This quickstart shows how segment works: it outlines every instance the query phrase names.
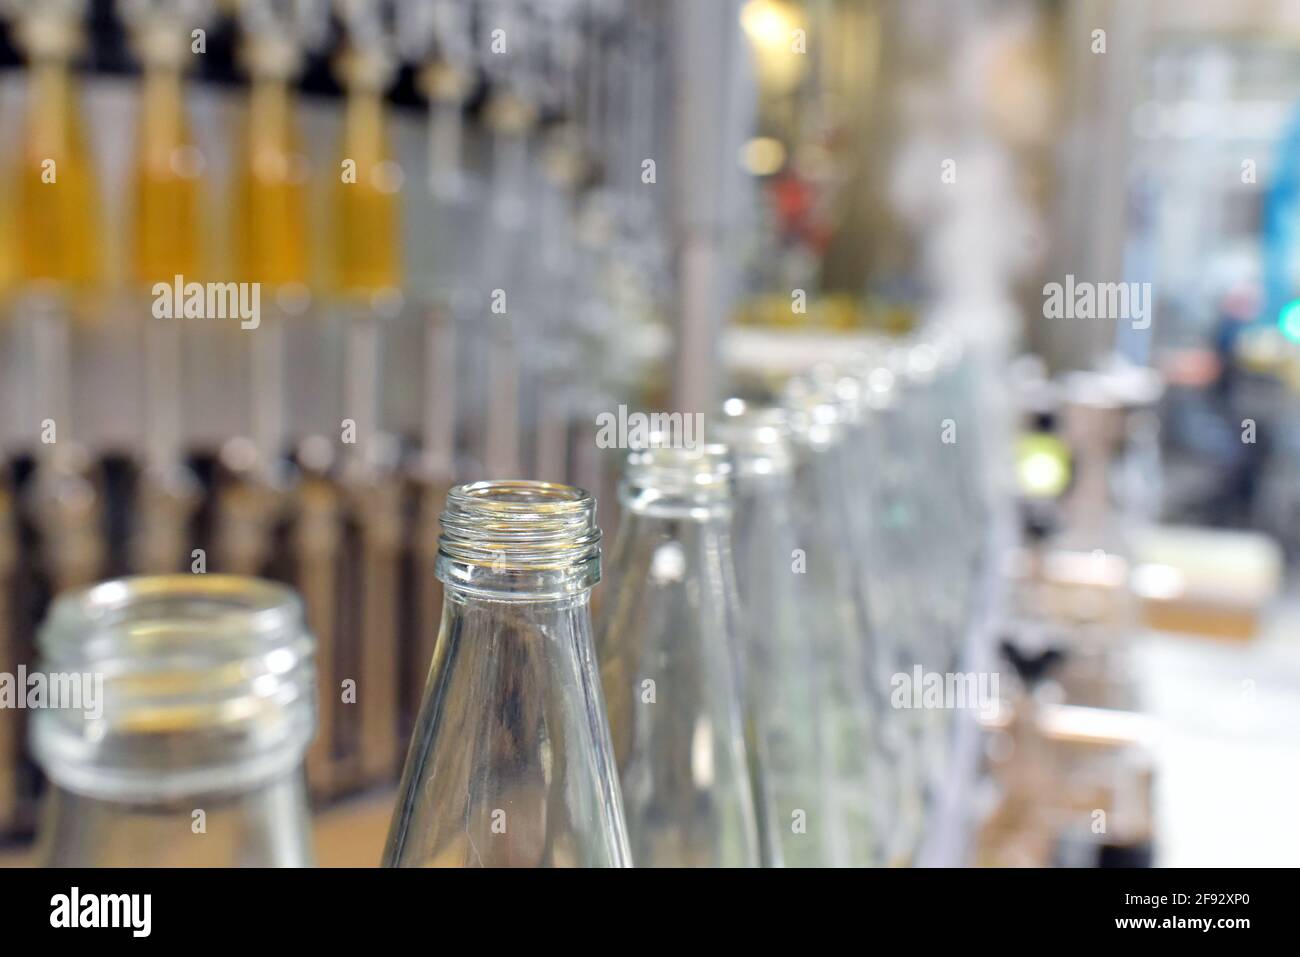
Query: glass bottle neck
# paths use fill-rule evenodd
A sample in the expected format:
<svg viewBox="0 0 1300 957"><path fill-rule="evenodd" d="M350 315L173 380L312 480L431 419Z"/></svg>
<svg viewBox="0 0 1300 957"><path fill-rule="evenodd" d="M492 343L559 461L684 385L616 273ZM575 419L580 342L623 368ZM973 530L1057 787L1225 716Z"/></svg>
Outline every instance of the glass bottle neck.
<svg viewBox="0 0 1300 957"><path fill-rule="evenodd" d="M305 786L300 772L290 772L251 789L234 792L195 794L182 801L143 803L99 799L52 785L45 800L36 859L45 866L112 867L162 867L185 866L230 867L310 867L313 860Z"/></svg>
<svg viewBox="0 0 1300 957"><path fill-rule="evenodd" d="M289 589L253 579L214 575L175 575L114 580L58 599L38 638L42 670L54 681L82 692L59 707L35 711L30 728L33 755L49 777L60 787L92 798L139 804L192 800L194 796L253 790L298 768L315 728L314 642L303 626L300 603Z"/></svg>
<svg viewBox="0 0 1300 957"><path fill-rule="evenodd" d="M747 732L740 705L744 695L738 627L739 611L729 546L729 519L732 506L729 462L723 448L715 446L703 458L685 450L657 449L632 453L621 491L625 507L610 566L610 582L602 606L597 646L634 861L640 866L754 866L759 860L754 801L749 775Z"/></svg>
<svg viewBox="0 0 1300 957"><path fill-rule="evenodd" d="M459 486L449 492L443 517L436 574L458 600L480 599L501 602L548 603L587 595L600 578L600 531L595 522L595 502L588 493L571 487L538 482L509 482L495 481Z"/></svg>
<svg viewBox="0 0 1300 957"><path fill-rule="evenodd" d="M620 500L630 515L647 519L655 518L724 523L730 516L732 468L727 448L719 443L688 448L653 446L630 453L620 488Z"/></svg>
<svg viewBox="0 0 1300 957"><path fill-rule="evenodd" d="M493 481L452 488L443 515L436 574L445 584L441 626L384 856L387 866L627 866L627 840L592 644L588 598L599 575L599 542L592 496L578 489L545 483Z"/></svg>
<svg viewBox="0 0 1300 957"><path fill-rule="evenodd" d="M542 616L571 609L584 608L590 604L592 588L570 588L562 581L558 589L547 588L536 592L529 590L524 592L502 591L487 587L481 579L475 586L463 587L443 577L444 611L446 615L461 616L473 613L476 606L508 606L511 615L530 615ZM506 577L495 580L497 587L510 584L510 579Z"/></svg>

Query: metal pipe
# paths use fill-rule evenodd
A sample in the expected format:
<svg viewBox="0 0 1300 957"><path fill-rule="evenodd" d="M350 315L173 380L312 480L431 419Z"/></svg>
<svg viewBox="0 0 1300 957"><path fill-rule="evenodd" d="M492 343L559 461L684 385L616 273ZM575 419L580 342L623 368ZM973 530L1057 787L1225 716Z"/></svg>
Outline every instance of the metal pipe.
<svg viewBox="0 0 1300 957"><path fill-rule="evenodd" d="M671 196L677 284L677 330L673 368L674 409L686 412L711 410L719 396L718 367L720 332L731 310L736 288L727 241L737 208L736 184L741 174L736 155L741 142L738 131L748 124L739 90L743 60L739 22L740 0L701 3L696 0L674 0L672 12L673 94L671 169L663 169L665 157L658 157L655 184L643 184L643 189L668 189Z"/></svg>

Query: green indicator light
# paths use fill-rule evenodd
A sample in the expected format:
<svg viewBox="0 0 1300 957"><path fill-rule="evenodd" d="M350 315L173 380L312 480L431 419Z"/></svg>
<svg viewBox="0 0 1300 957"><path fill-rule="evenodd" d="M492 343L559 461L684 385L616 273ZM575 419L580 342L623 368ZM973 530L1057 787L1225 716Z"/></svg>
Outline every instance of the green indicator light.
<svg viewBox="0 0 1300 957"><path fill-rule="evenodd" d="M1068 446L1055 436L1039 433L1027 433L1018 438L1016 453L1016 471L1017 483L1021 494L1035 498L1054 498L1060 496L1069 484L1071 472L1071 454Z"/></svg>

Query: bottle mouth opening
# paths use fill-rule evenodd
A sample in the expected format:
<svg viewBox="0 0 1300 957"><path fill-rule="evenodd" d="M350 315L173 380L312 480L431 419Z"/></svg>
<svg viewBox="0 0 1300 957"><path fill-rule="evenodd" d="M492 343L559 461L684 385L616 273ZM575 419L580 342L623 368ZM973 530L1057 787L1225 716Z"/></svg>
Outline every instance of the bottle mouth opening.
<svg viewBox="0 0 1300 957"><path fill-rule="evenodd" d="M225 781L241 782L284 771L300 761L315 725L314 641L304 626L301 603L292 589L263 580L237 576L180 574L114 579L58 597L38 635L39 665L51 698L34 713L30 728L33 754L52 779L77 791L144 800L205 789Z"/></svg>
<svg viewBox="0 0 1300 957"><path fill-rule="evenodd" d="M224 651L218 640L224 637L238 639L237 646L227 649L233 657L247 651L253 641L271 644L294 637L302 628L302 606L292 589L261 579L227 575L173 575L123 577L66 593L56 598L38 637L38 646L45 659L93 664L111 660L122 653L121 640L172 637L175 643L193 642L208 655L220 655Z"/></svg>
<svg viewBox="0 0 1300 957"><path fill-rule="evenodd" d="M730 398L723 403L722 414L717 420L715 434L728 446L737 476L742 479L785 474L792 469L790 442L791 433L787 411L777 405L748 402L738 398Z"/></svg>
<svg viewBox="0 0 1300 957"><path fill-rule="evenodd" d="M837 442L849 424L842 403L821 384L808 378L798 377L790 381L783 397L783 407L786 411L792 436L800 445L818 449L827 447Z"/></svg>
<svg viewBox="0 0 1300 957"><path fill-rule="evenodd" d="M594 499L587 491L572 486L531 480L496 480L471 483L457 486L450 491L448 500L470 508L479 508L487 511L525 514L541 511L549 513L581 513L594 506Z"/></svg>
<svg viewBox="0 0 1300 957"><path fill-rule="evenodd" d="M727 508L731 503L733 471L731 451L727 445L715 442L688 447L655 446L634 450L629 454L620 488L620 498L628 508L645 513L680 514L686 517L705 517Z"/></svg>
<svg viewBox="0 0 1300 957"><path fill-rule="evenodd" d="M590 585L598 581L601 533L595 521L596 503L590 492L570 486L530 480L499 480L459 485L449 491L441 518L442 532L439 541L439 576L443 580L466 585L472 579L486 585L489 574L508 578L512 573L573 572Z"/></svg>

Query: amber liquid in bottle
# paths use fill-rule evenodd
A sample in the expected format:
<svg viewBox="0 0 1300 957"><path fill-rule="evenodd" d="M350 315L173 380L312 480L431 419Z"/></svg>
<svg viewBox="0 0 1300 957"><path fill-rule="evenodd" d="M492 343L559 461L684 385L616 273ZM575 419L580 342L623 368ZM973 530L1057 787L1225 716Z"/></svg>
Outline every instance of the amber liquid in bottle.
<svg viewBox="0 0 1300 957"><path fill-rule="evenodd" d="M335 188L335 266L337 287L344 293L373 292L399 288L401 280L398 197L401 181L400 169L390 157L387 143L382 92L366 88L354 88L349 92L346 110L344 135Z"/></svg>
<svg viewBox="0 0 1300 957"><path fill-rule="evenodd" d="M166 66L146 69L142 105L139 152L135 173L136 203L133 229L134 279L147 285L171 281L175 275L183 275L188 282L200 272L201 213L200 200L202 157L190 139L183 103L183 90L179 69Z"/></svg>
<svg viewBox="0 0 1300 957"><path fill-rule="evenodd" d="M246 149L239 173L237 219L238 267L242 278L278 287L306 284L308 276L306 193L306 169L296 129L292 121L293 101L286 82L276 79L254 80L250 99Z"/></svg>
<svg viewBox="0 0 1300 957"><path fill-rule="evenodd" d="M16 193L16 250L19 280L88 285L100 277L100 258L97 244L99 220L92 165L76 104L73 82L64 60L50 59L35 62L30 71L32 86Z"/></svg>

